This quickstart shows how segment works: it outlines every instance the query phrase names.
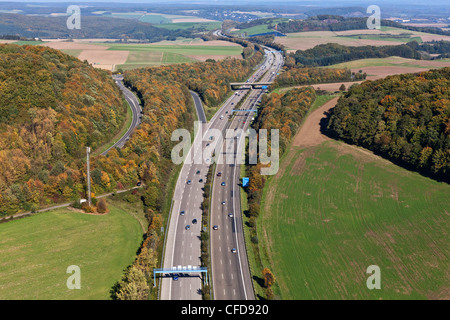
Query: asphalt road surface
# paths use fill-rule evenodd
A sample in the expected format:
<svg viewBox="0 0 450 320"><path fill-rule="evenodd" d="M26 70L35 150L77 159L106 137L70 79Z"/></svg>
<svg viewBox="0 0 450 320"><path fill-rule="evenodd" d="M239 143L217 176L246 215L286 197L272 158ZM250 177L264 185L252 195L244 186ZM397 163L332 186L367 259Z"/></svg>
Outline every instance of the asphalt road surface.
<svg viewBox="0 0 450 320"><path fill-rule="evenodd" d="M128 89L124 86L123 81L123 75L113 75L114 80L123 93L127 102L132 110L132 122L126 133L113 145L103 152L102 155L106 155L110 150L117 147L122 148L127 141L128 141L136 127L141 123L141 118L140 120L142 109L135 95Z"/></svg>
<svg viewBox="0 0 450 320"><path fill-rule="evenodd" d="M199 96L196 92L192 91L190 91L190 93L194 101L195 107L196 107L196 111L198 116L198 120L203 123L207 123L207 121L203 106L201 100Z"/></svg>
<svg viewBox="0 0 450 320"><path fill-rule="evenodd" d="M217 226L217 230L211 230L211 253L213 280L214 300L251 300L255 299L249 267L243 231L243 225L240 202L240 187L239 183L240 171L239 161L242 156L243 148L245 144L245 133L254 115L252 111L243 111L236 114L230 125L230 132L238 132L225 141L222 148L222 154L224 158L229 157L235 162L225 160L225 163L216 165L211 204L211 226ZM272 81L282 64L282 57L279 53L273 55L272 67L263 69L268 70L260 81ZM239 109L248 110L256 109L258 102L263 94L263 90L253 90Z"/></svg>
<svg viewBox="0 0 450 320"><path fill-rule="evenodd" d="M212 154L205 152L204 158L199 161L186 161L183 166L175 188L169 225L164 255L163 268L200 266L200 238L202 213L201 206L203 199L203 189L207 173L212 159ZM232 185L238 183L238 171L231 167L223 168L223 178L232 189L226 192L224 186L223 198L228 204L221 208L219 215L223 216L230 212L235 212L234 217L239 217L220 222L220 230L210 230L213 265L214 299L254 299L252 287L243 240L242 225L240 218L240 202L233 195L239 192L238 187ZM239 114L229 120L228 116L232 115L232 111L248 90L237 90L222 106L209 123L202 125L202 131L196 135L195 141L188 154L187 159L192 159L191 155L198 154L202 155L204 150L210 148L216 143L222 148L222 140L209 139L215 134L210 130L215 129L221 132L228 128L238 127L243 128L247 126L252 117L252 113ZM201 275L193 275L188 276L181 273L176 281L169 273L164 275L161 284L160 299L165 300L172 300L176 299L189 300L201 299ZM282 65L282 58L280 54L276 55L268 52L266 60L252 76L248 82L253 82L265 75L263 80L270 81L275 77L277 70ZM256 99L262 94L262 90L253 90L246 101L239 108L256 108ZM213 195L212 207L217 209L217 202L221 203L221 198ZM218 244L229 236L222 248ZM232 253L230 248L237 248L237 253ZM218 192L218 187L214 186L214 193ZM216 220L211 220L211 227L213 226ZM234 206L230 206L234 198ZM223 274L223 282L219 281ZM195 218L198 223L192 223ZM215 183L222 180L215 179Z"/></svg>

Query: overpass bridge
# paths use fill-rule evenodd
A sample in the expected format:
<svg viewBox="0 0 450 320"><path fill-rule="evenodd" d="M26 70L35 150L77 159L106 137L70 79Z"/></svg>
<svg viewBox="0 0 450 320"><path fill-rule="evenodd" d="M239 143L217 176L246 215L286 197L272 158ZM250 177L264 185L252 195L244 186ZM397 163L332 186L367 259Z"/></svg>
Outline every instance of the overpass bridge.
<svg viewBox="0 0 450 320"><path fill-rule="evenodd" d="M256 89L265 89L273 83L271 82L252 82L254 83L248 82L244 82L242 83L230 83L231 89L234 90Z"/></svg>

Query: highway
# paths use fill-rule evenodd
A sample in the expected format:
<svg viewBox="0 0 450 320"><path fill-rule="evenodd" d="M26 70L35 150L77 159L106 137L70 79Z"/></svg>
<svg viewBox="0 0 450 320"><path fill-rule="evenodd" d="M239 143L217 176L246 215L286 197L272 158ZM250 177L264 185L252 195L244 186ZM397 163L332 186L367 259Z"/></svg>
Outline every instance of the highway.
<svg viewBox="0 0 450 320"><path fill-rule="evenodd" d="M163 260L163 268L168 269L179 266L187 267L192 266L201 266L200 238L202 214L201 206L203 199L203 189L212 154L207 154L202 161L184 162L175 188ZM245 299L254 299L251 281L247 281L245 287L241 286L244 278L241 273L246 272L246 277L250 280L246 257L241 256L245 254L243 240L237 240L242 236L242 220L233 220L236 225L240 224L240 227L230 229L227 237L236 239L230 241L230 246L240 244L238 251L240 253L229 256L225 254L222 259L231 267L224 266L220 267L213 262L214 285L216 285L216 267L220 274L227 274L226 286L232 285L230 293L226 293L226 298ZM196 134L195 142L189 151L187 159L191 159L192 155L203 153L205 149L211 149L216 143L223 144L221 139L209 138L216 135L211 130L216 129L223 133L226 128L247 127L252 115L239 115L228 121L228 116L232 115L232 111L239 102L245 95L246 90L237 90L222 106L209 123L201 124L202 131ZM188 300L202 299L201 292L201 280L200 275L182 276L175 280L166 273L161 282L160 300L171 300L175 299ZM265 61L249 80L251 82L258 80L267 71L264 80L269 81L273 79L278 69L282 64L282 55L269 53ZM250 107L249 100L262 94L262 90L252 90L247 101L242 104L240 108ZM232 172L224 169L227 176L223 175L231 188L238 180L237 176L235 180ZM227 206L226 211L235 211L240 214L240 204L236 200L234 209ZM214 262L221 258L216 256L212 246L212 253ZM225 197L230 197L229 204L234 200L229 192ZM216 196L212 203L213 208L218 201ZM211 230L210 234L215 236L214 232L219 230ZM217 243L217 239L212 239L212 244ZM221 291L221 285L218 280L217 284ZM247 117L247 122L240 121ZM272 65L277 68L272 71ZM238 230L237 234L232 232ZM218 189L215 185L214 190ZM196 219L197 223L192 222ZM211 223L211 227L215 224Z"/></svg>
<svg viewBox="0 0 450 320"><path fill-rule="evenodd" d="M132 110L132 122L126 133L115 143L101 154L106 155L110 150L117 147L122 148L127 141L128 141L132 134L135 128L141 123L141 118L140 120L142 109L135 95L128 89L124 86L123 81L123 75L113 75L113 79L117 85L123 93L127 102Z"/></svg>
<svg viewBox="0 0 450 320"><path fill-rule="evenodd" d="M207 123L207 120L201 100L199 96L196 92L192 91L190 91L190 93L194 101L195 107L196 107L196 111L198 116L198 120L203 123Z"/></svg>
<svg viewBox="0 0 450 320"><path fill-rule="evenodd" d="M217 226L217 230L212 230L210 235L213 280L214 300L255 300L249 267L243 231L243 225L240 202L240 166L227 160L224 164L216 164L215 177L213 184L211 211L211 226ZM229 127L231 131L238 132L230 138L235 143L229 144L229 140L225 141L222 148L222 154L225 159L229 155L238 165L242 156L245 139L244 133L248 128L254 115L251 111L243 111L236 114ZM257 89L252 91L239 109L246 110L256 109L263 93L263 89ZM272 66L260 81L272 81L282 66L283 58L280 53L275 53ZM260 74L261 75L267 70L263 69Z"/></svg>

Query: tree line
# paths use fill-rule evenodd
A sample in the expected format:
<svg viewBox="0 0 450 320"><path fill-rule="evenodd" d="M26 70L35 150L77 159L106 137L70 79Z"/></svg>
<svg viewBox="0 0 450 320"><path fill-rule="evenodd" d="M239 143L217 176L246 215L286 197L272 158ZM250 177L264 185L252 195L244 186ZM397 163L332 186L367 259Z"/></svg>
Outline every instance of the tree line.
<svg viewBox="0 0 450 320"><path fill-rule="evenodd" d="M86 195L86 170L85 147L90 145L93 151L112 138L124 124L127 105L109 73L94 68L87 63L53 49L37 46L1 45L0 80L0 162L0 199L1 215L11 215L19 212L30 211L53 204L79 200ZM96 195L135 186L137 181L145 181L147 186L143 198L146 205L157 211L164 201L167 178L173 168L170 158L172 145L171 134L175 129L192 127L195 112L189 90L197 91L208 106L217 107L230 91L228 83L245 79L263 58L263 54L259 50L246 60L228 59L224 61L164 66L127 72L124 81L139 94L144 107L141 124L124 148L111 150L107 156L92 156L91 164L92 194Z"/></svg>
<svg viewBox="0 0 450 320"><path fill-rule="evenodd" d="M211 107L217 107L230 92L229 82L242 81L252 73L255 66L262 61L263 55L260 49L255 48L254 54L244 60L230 59L189 64L172 65L132 70L124 73L125 83L137 93L143 104L143 117L142 122L124 148L112 150L106 157L101 156L96 159L99 170L108 174L112 181L116 181L118 173L123 171L122 164L131 164L126 170L136 176L145 186L141 196L150 225L146 235L146 239L135 262L125 271L123 277L112 290L111 294L114 299L147 299L149 290L147 282L151 280L153 269L156 265L158 247L162 243L158 233L161 223L161 215L169 190L168 180L175 168L171 160L171 150L175 144L171 139L172 132L177 128L193 129L193 116L195 112L189 90L197 91L207 105ZM207 259L202 253L202 263ZM250 43L246 47L253 47Z"/></svg>
<svg viewBox="0 0 450 320"><path fill-rule="evenodd" d="M98 70L79 60L54 49L37 46L0 45L0 161L2 165L0 169L0 215L7 215L30 210L53 203L74 200L84 191L83 160L86 146L97 148L112 138L124 123L127 108L119 90L107 72ZM99 185L106 185L110 183L106 176L99 175Z"/></svg>
<svg viewBox="0 0 450 320"><path fill-rule="evenodd" d="M125 39L131 39L144 40L150 42L156 42L164 40L174 40L178 37L194 38L198 36L193 31L177 29L178 30L170 30L153 26L149 23L141 22L131 19L125 19L106 17L82 16L81 21L82 25L81 29L68 30L66 22L68 17L27 16L22 14L0 13L0 34L14 35L29 38L55 38L65 39L69 38L76 39L88 38Z"/></svg>
<svg viewBox="0 0 450 320"><path fill-rule="evenodd" d="M322 68L297 68L293 67L291 68L286 68L287 70L276 77L275 82L270 86L273 88L290 86L301 85L306 85L324 83L331 83L344 81L345 82L365 80L367 74L360 72L353 72L348 69Z"/></svg>
<svg viewBox="0 0 450 320"><path fill-rule="evenodd" d="M421 59L421 54L416 50L410 46L404 44L393 46L367 46L351 47L333 43L324 44L318 45L313 48L305 50L298 50L290 55L295 61L296 65L301 67L305 66L309 67L322 66L326 66L360 59L375 58L383 58L391 56L397 56L412 59Z"/></svg>
<svg viewBox="0 0 450 320"><path fill-rule="evenodd" d="M355 17L346 18L336 15L318 15L304 20L292 19L288 21L278 23L278 31L285 33L290 33L314 31L341 31L352 30L367 29L367 17L363 18ZM443 35L450 35L450 32L434 27L425 27L409 26L389 20L381 19L381 26L392 27L399 28L412 31L429 33Z"/></svg>
<svg viewBox="0 0 450 320"><path fill-rule="evenodd" d="M352 86L330 113L327 127L330 135L352 144L360 145L413 170L419 171L444 181L449 181L450 175L450 102L449 98L450 68L439 69L415 74L396 75L375 81L368 81L356 86Z"/></svg>

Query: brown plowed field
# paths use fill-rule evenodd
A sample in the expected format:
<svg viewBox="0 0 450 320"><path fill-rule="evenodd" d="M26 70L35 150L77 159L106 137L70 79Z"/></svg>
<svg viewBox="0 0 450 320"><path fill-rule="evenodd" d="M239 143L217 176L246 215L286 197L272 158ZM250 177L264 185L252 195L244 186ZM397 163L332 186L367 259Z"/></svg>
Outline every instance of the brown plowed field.
<svg viewBox="0 0 450 320"><path fill-rule="evenodd" d="M321 119L325 117L325 113L335 106L339 98L337 97L332 99L326 103L322 106L312 112L306 119L304 123L299 131L296 135L293 142L293 146L304 147L310 147L318 145L327 140L329 140L329 138L322 134L320 130L320 123Z"/></svg>

